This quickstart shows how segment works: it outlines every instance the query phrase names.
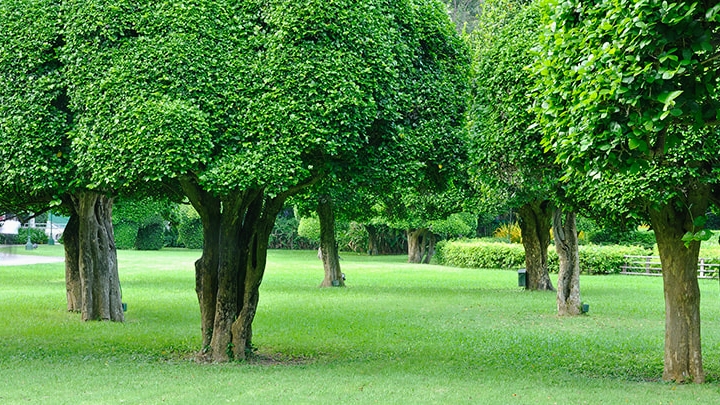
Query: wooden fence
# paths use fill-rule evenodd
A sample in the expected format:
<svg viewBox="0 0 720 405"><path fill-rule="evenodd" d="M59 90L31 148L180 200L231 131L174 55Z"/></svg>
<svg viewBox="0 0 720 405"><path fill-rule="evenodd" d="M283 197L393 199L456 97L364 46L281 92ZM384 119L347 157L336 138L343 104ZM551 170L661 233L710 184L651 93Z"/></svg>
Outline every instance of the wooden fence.
<svg viewBox="0 0 720 405"><path fill-rule="evenodd" d="M625 255L625 262L621 267L621 274L659 276L663 275L659 256L641 256ZM698 263L698 278L717 278L720 271L720 263L712 263L712 259L699 258Z"/></svg>

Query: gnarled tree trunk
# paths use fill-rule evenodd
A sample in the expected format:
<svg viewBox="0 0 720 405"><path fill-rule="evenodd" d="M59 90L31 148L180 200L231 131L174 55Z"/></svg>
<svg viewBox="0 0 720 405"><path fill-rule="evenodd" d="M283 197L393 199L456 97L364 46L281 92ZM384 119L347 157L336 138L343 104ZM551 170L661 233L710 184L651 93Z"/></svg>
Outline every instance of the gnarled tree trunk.
<svg viewBox="0 0 720 405"><path fill-rule="evenodd" d="M535 200L522 206L518 212L520 219L519 223L521 230L522 242L525 252L526 280L526 289L531 290L554 290L549 276L548 267L548 249L550 242L550 232L553 209L549 200Z"/></svg>
<svg viewBox="0 0 720 405"><path fill-rule="evenodd" d="M429 231L425 228L419 228L415 229L407 229L408 247L408 263L422 263L424 258L427 247L427 242L426 238Z"/></svg>
<svg viewBox="0 0 720 405"><path fill-rule="evenodd" d="M221 210L221 203L219 199L196 186L193 182L186 180L181 182L183 191L188 197L201 218L203 229L203 250L202 255L195 263L196 292L200 308L201 316L202 344L202 353L209 353L215 320L215 305L217 301L219 257L219 250Z"/></svg>
<svg viewBox="0 0 720 405"><path fill-rule="evenodd" d="M224 362L234 359L240 360L245 359L252 349L252 324L257 308L260 287L266 264L268 240L277 216L287 198L318 179L292 188L284 193L274 196L267 195L263 189L247 189L230 192L219 198L213 196L202 189L195 178L187 177L180 179L183 190L203 221L204 238L203 255L196 263L196 289L200 306L203 335L203 348L199 357L205 361Z"/></svg>
<svg viewBox="0 0 720 405"><path fill-rule="evenodd" d="M319 287L345 287L339 261L338 247L335 236L335 220L332 199L329 195L321 195L318 200L317 212L320 224L320 248L321 252L320 257L322 261L324 270L324 278Z"/></svg>
<svg viewBox="0 0 720 405"><path fill-rule="evenodd" d="M700 294L697 277L697 267L700 245L699 241L692 241L687 248L681 239L686 232L698 232L699 228L693 226L693 220L699 216L704 215L708 205L709 190L704 186L690 187L686 201L682 206L676 201L672 201L658 209L652 209L650 213L652 225L654 229L663 270L663 281L666 313L664 363L663 379L667 381L704 383L705 379L702 363L700 319Z"/></svg>
<svg viewBox="0 0 720 405"><path fill-rule="evenodd" d="M111 217L113 199L97 192L87 190L75 193L72 197L74 208L78 216L78 263L81 285L81 311L83 320L109 320L122 322L124 318L118 273L117 260Z"/></svg>
<svg viewBox="0 0 720 405"><path fill-rule="evenodd" d="M566 212L563 219L563 213L561 209L556 209L553 218L553 226L555 242L555 246L559 259L559 270L557 288L557 301L558 315L562 316L569 315L578 315L582 313L582 303L580 298L580 294L579 275L580 277L578 238L576 224L576 216L574 212Z"/></svg>
<svg viewBox="0 0 720 405"><path fill-rule="evenodd" d="M82 307L82 286L80 277L79 258L79 219L77 214L73 209L68 222L63 232L63 243L65 254L65 272L66 286L67 308L68 312L80 312Z"/></svg>

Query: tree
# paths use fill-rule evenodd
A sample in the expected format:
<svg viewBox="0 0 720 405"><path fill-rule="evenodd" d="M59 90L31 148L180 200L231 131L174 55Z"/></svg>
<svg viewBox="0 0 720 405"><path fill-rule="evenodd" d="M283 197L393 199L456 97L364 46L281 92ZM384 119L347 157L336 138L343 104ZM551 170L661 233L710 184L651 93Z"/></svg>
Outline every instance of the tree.
<svg viewBox="0 0 720 405"><path fill-rule="evenodd" d="M532 290L553 290L548 268L548 251L551 225L555 208L555 186L559 173L550 154L544 153L540 145L542 133L532 127L536 118L529 110L532 104L527 95L533 85L532 79L523 69L534 61L530 49L536 45L539 26L539 12L536 6L522 1L500 1L484 1L478 27L471 37L474 53L470 140L470 152L473 164L472 170L479 189L496 205L504 205L517 208L523 243L527 276L526 288Z"/></svg>
<svg viewBox="0 0 720 405"><path fill-rule="evenodd" d="M554 151L558 161L567 167L566 179L569 184L589 178L602 180L603 184L640 183L642 187L630 190L620 199L604 205L626 214L648 218L654 228L662 263L666 309L665 355L663 380L704 382L700 338L699 291L696 270L700 241L709 235L703 229L705 213L709 204L720 201L717 122L720 118L718 93L720 64L718 23L720 6L713 2L670 2L603 0L590 5L579 2L544 1L546 20L535 73L539 78L538 110L541 116L545 147ZM606 189L604 195L609 196L617 193Z"/></svg>
<svg viewBox="0 0 720 405"><path fill-rule="evenodd" d="M252 326L265 267L268 238L275 220L287 199L339 169L370 168L380 176L404 167L408 177L420 182L440 165L449 164L457 133L462 127L468 58L441 4L428 0L384 1L233 2L149 3L121 0L108 5L103 2L68 2L65 7L65 60L71 109L82 111L74 130L79 172L99 188L126 188L139 181L173 183L175 178L203 221L204 252L196 264L196 290L200 304L204 359L219 362L245 358L252 349Z"/></svg>
<svg viewBox="0 0 720 405"><path fill-rule="evenodd" d="M63 74L64 66L60 55L65 44L62 32L62 5L52 1L4 2L0 7L0 28L3 33L0 43L0 165L3 175L3 186L0 192L0 203L16 212L25 211L41 212L60 205L72 215L65 237L66 263L66 283L68 298L68 310L82 312L82 320L123 320L119 283L110 219L112 200L104 192L88 189L83 177L77 175L71 134L76 114L69 107L68 84Z"/></svg>

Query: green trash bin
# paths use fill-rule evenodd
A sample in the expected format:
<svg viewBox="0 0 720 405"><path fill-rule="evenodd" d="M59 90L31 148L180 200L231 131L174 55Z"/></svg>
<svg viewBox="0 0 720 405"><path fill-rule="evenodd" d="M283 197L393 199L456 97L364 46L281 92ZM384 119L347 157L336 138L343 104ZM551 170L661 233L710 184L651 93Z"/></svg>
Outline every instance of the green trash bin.
<svg viewBox="0 0 720 405"><path fill-rule="evenodd" d="M521 287L526 287L526 269L524 268L522 268L518 270L518 286Z"/></svg>

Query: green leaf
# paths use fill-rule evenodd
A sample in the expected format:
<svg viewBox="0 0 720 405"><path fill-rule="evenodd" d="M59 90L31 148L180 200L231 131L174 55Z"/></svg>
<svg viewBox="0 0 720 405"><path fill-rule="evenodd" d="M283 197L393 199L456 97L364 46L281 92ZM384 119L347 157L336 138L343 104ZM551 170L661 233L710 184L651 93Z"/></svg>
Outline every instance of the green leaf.
<svg viewBox="0 0 720 405"><path fill-rule="evenodd" d="M629 148L632 150L638 149L641 151L646 151L648 148L647 142L643 140L636 138L630 138L628 144Z"/></svg>
<svg viewBox="0 0 720 405"><path fill-rule="evenodd" d="M703 227L707 221L707 217L703 215L696 217L693 222L693 225L696 227Z"/></svg>
<svg viewBox="0 0 720 405"><path fill-rule="evenodd" d="M658 101L664 104L666 110L668 106L673 105L674 105L674 100L683 93L683 90L675 90L677 91L668 92L664 92L660 94L657 98L657 102Z"/></svg>

